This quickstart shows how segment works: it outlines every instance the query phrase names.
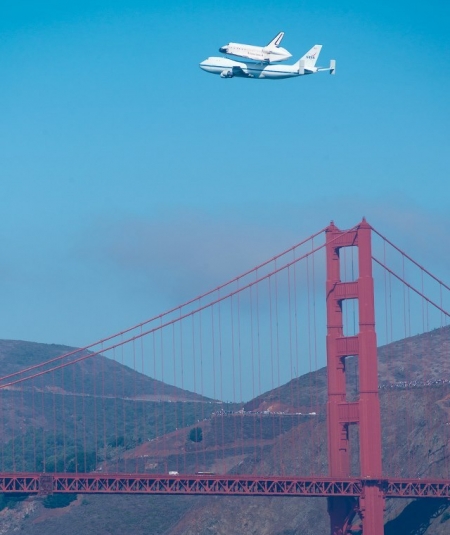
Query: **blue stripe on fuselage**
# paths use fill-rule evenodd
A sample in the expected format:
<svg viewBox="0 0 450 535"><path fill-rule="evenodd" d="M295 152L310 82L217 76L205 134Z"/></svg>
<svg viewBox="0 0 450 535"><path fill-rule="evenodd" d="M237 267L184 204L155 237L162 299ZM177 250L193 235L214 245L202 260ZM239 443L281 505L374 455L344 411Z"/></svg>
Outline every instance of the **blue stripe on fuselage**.
<svg viewBox="0 0 450 535"><path fill-rule="evenodd" d="M286 74L293 75L300 74L296 71L285 71L275 70L264 68L260 69L250 68L247 64L246 71L239 65L234 65L232 66L228 65L224 66L220 65L210 65L206 64L205 67L211 67L218 68L223 70L236 68L241 69L244 74L247 72L266 73Z"/></svg>

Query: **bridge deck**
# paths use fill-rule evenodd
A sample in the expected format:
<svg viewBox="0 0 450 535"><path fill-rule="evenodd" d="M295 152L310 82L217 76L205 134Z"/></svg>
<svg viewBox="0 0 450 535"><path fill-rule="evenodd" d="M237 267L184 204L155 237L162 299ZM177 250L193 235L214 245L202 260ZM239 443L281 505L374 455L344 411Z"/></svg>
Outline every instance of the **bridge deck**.
<svg viewBox="0 0 450 535"><path fill-rule="evenodd" d="M17 473L0 475L0 492L9 493L47 494L60 493L97 493L198 495L281 496L300 496L319 497L342 496L361 496L367 486L379 486L386 497L395 498L437 497L450 498L450 480L408 479L384 479L380 480L364 479L301 478L236 476L219 476L179 475L175 476L140 474L42 474Z"/></svg>

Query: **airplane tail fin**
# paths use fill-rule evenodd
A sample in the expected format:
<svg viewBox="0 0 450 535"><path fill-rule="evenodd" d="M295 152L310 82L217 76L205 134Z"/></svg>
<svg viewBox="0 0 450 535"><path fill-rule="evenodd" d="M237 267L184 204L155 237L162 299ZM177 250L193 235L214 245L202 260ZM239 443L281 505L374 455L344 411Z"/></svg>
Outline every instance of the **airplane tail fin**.
<svg viewBox="0 0 450 535"><path fill-rule="evenodd" d="M298 63L300 64L300 61L304 61L304 65L306 69L311 68L309 67L314 67L316 63L322 48L322 45L316 44L300 59Z"/></svg>
<svg viewBox="0 0 450 535"><path fill-rule="evenodd" d="M272 41L268 43L265 48L272 47L278 47L280 44L284 36L284 32L281 32L277 34L277 35Z"/></svg>

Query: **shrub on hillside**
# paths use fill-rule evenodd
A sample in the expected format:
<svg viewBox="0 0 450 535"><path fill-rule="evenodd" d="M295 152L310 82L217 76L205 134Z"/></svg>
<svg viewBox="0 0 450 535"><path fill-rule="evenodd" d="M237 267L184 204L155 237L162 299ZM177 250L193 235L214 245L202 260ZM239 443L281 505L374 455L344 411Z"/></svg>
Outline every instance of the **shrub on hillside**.
<svg viewBox="0 0 450 535"><path fill-rule="evenodd" d="M200 427L196 427L192 429L191 430L189 434L189 440L193 442L199 443L200 442L203 440L202 428Z"/></svg>
<svg viewBox="0 0 450 535"><path fill-rule="evenodd" d="M66 507L72 502L77 499L77 494L56 494L54 495L49 495L44 498L43 502L44 508L61 508Z"/></svg>

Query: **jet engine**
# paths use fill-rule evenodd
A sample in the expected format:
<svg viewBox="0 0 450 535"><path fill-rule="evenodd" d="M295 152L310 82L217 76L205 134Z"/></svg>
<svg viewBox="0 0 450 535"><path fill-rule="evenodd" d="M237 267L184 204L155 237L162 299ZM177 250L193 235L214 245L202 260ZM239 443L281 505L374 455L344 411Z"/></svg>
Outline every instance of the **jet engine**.
<svg viewBox="0 0 450 535"><path fill-rule="evenodd" d="M220 74L221 77L224 78L232 78L234 75L232 70L223 70Z"/></svg>

